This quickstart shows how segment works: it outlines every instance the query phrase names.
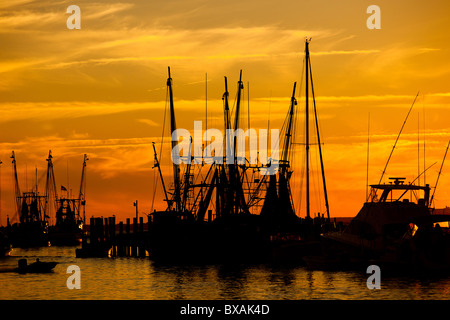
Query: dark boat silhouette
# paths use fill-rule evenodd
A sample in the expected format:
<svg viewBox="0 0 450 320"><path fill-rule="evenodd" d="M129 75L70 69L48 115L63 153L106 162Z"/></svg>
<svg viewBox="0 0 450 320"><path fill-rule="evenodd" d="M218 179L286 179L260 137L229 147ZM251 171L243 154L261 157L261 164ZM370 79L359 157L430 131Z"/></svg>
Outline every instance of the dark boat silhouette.
<svg viewBox="0 0 450 320"><path fill-rule="evenodd" d="M450 269L450 235L438 223L450 221L450 215L432 214L433 210L429 207L430 185L420 186L409 184L404 184L404 178L392 178L393 182L386 184L371 185L374 198L378 190L382 192L381 196L365 203L358 214L343 232L331 232L323 235L323 237L335 244L329 247L336 252L346 254L362 262L379 265L386 269L411 270L437 270ZM411 202L412 194L422 190L423 197Z"/></svg>
<svg viewBox="0 0 450 320"><path fill-rule="evenodd" d="M409 183L405 183L405 177L391 177L389 184L381 182L392 154L408 117L407 116L389 157L380 179L379 183L371 185L371 190L366 201L360 211L343 231L326 233L322 237L328 241L327 249L323 256L316 261L346 257L347 267L352 266L358 268L374 264L378 265L385 271L421 271L450 271L450 237L449 228L442 228L439 223L450 221L450 215L442 214L437 214L432 205L434 196L447 152L450 144L448 144L432 196L430 184L422 185L416 184L416 180L430 167ZM314 259L310 259L310 263L314 264ZM408 113L409 114L414 104L413 103Z"/></svg>
<svg viewBox="0 0 450 320"><path fill-rule="evenodd" d="M14 150L11 155L14 175L15 187L16 213L15 218L18 218L18 222L10 224L9 217L7 220L7 233L13 247L33 247L48 246L48 220L46 195L41 195L38 190L36 178L36 186L30 191L22 192L19 186L17 169L16 164L16 159Z"/></svg>
<svg viewBox="0 0 450 320"><path fill-rule="evenodd" d="M55 225L49 227L49 238L51 245L73 246L81 244L85 217L85 206L86 202L85 197L85 185L86 181L85 176L87 160L89 160L85 153L82 167L80 187L78 197L70 196L68 189L61 185L61 194L59 197L56 191L56 186L53 174L53 169L50 170L50 184L51 186L50 191L54 200L56 213L55 212L56 221ZM51 167L51 154L49 154L48 162Z"/></svg>
<svg viewBox="0 0 450 320"><path fill-rule="evenodd" d="M319 236L325 226L329 226L330 219L326 195L327 216L318 219L311 217L309 202L309 179L307 183L308 203L305 219L300 218L294 210L290 185L292 170L290 163L294 135L296 108L297 102L295 98L296 84L294 83L292 98L283 130L283 150L280 160L278 173L270 175L261 175L261 171L271 166L271 162L265 165L260 163L253 165L247 160L243 163L238 160L235 140L231 153L234 157L234 162L230 163L225 160L213 163L200 182L195 180L194 169L195 164L191 155L182 155L188 160L184 167L173 162L173 186L168 190L165 183L154 143L155 166L158 170L167 205L167 210L151 212L152 221L149 225L148 249L150 257L156 260L192 262L210 261L239 261L300 260L302 255L311 251L318 250ZM227 80L225 76L225 91L222 98L224 114L224 132L230 129L239 130L240 109L243 85L241 70L237 88L233 120L228 103L229 94ZM170 129L172 133L177 130L173 95L172 80L169 67L167 83L170 112ZM309 56L309 39L305 43L306 87L306 113L309 114L308 102L309 82L313 93ZM227 151L230 144L225 133L223 143ZM172 148L176 147L178 142L172 139ZM324 173L321 150L320 152L322 173ZM326 194L325 178L323 177L324 190ZM317 115L315 111L316 119L316 128L318 133ZM309 176L309 161L306 165ZM306 151L309 151L309 138Z"/></svg>
<svg viewBox="0 0 450 320"><path fill-rule="evenodd" d="M48 273L52 272L54 268L58 263L56 262L43 262L38 259L37 257L36 262L29 264L27 263L27 259L20 259L18 262L18 269L14 269L19 273L23 274L28 273Z"/></svg>
<svg viewBox="0 0 450 320"><path fill-rule="evenodd" d="M52 245L80 245L83 229L83 221L81 217L82 212L84 216L85 200L84 194L85 184L85 171L87 156L84 154L84 159L81 178L80 191L78 198L70 197L66 189L62 185L61 190L65 189L67 195L58 197L53 169L52 154L50 149L47 161L47 168L45 188L45 192L41 194L38 189L37 168L36 171L36 186L30 191L22 192L19 186L19 182L14 151L12 153L15 188L16 210L16 215L12 218L19 221L11 224L8 217L7 233L12 243L13 247L36 247ZM56 220L55 225L49 226L49 219L54 213Z"/></svg>

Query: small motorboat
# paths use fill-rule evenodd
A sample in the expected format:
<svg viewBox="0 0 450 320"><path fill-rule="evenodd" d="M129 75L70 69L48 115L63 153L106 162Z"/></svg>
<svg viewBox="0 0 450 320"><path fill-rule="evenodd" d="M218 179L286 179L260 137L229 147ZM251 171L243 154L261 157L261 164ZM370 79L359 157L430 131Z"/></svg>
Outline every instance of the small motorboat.
<svg viewBox="0 0 450 320"><path fill-rule="evenodd" d="M35 262L28 265L27 263L27 259L20 259L18 262L18 268L15 270L19 273L48 273L53 271L53 269L57 264L57 262L40 262L38 257Z"/></svg>

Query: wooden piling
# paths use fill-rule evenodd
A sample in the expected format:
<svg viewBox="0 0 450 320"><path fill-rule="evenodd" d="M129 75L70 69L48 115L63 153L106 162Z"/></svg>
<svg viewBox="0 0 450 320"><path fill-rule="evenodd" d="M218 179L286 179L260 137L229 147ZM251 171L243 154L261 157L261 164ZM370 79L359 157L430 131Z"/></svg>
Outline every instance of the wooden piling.
<svg viewBox="0 0 450 320"><path fill-rule="evenodd" d="M96 243L95 238L95 220L92 216L90 219L90 225L89 236L90 244Z"/></svg>
<svg viewBox="0 0 450 320"><path fill-rule="evenodd" d="M147 253L147 235L151 227L152 217L148 216L147 222L149 227L145 230L144 217L132 218L127 218L125 228L123 221L119 222L118 230L116 235L116 222L115 217L99 218L90 218L90 233L83 238L82 248L78 250L77 256L107 256L108 251L112 257L121 257L125 256L132 257L145 257Z"/></svg>
<svg viewBox="0 0 450 320"><path fill-rule="evenodd" d="M104 218L104 240L105 242L109 242L109 223L108 218Z"/></svg>
<svg viewBox="0 0 450 320"><path fill-rule="evenodd" d="M109 226L110 224L107 218L103 224L103 218L90 218L89 231L89 236L83 235L82 247L76 250L76 257L106 257L111 246L111 242L107 240L109 236L108 224Z"/></svg>
<svg viewBox="0 0 450 320"><path fill-rule="evenodd" d="M117 254L117 247L115 231L116 227L115 222L115 217L109 217L109 236L111 240L112 251L111 255L115 257Z"/></svg>
<svg viewBox="0 0 450 320"><path fill-rule="evenodd" d="M130 218L127 218L126 221L126 233L125 250L125 254L126 256L130 256Z"/></svg>
<svg viewBox="0 0 450 320"><path fill-rule="evenodd" d="M121 257L125 255L124 239L123 228L123 224L122 220L119 224L119 235L117 241L117 248L118 246L117 252L118 256L122 256Z"/></svg>
<svg viewBox="0 0 450 320"><path fill-rule="evenodd" d="M138 251L139 257L145 257L146 254L145 249L145 245L144 238L145 240L144 233L144 221L143 217L140 217L139 222L139 244Z"/></svg>
<svg viewBox="0 0 450 320"><path fill-rule="evenodd" d="M96 226L95 230L97 242L100 242L102 245L104 242L103 223L103 219L101 218L96 218L95 225Z"/></svg>
<svg viewBox="0 0 450 320"><path fill-rule="evenodd" d="M137 257L137 251L138 233L138 229L137 218L133 218L133 234L131 244L131 256L136 257Z"/></svg>

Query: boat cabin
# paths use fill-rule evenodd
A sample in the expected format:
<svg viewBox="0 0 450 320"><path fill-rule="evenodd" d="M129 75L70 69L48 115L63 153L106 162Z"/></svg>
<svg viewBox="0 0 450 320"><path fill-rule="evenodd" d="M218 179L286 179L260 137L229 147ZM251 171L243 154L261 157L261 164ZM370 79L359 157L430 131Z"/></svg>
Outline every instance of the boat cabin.
<svg viewBox="0 0 450 320"><path fill-rule="evenodd" d="M405 184L404 181L407 178L397 177L388 178L392 181L387 184L379 184L371 185L372 190L369 199L370 202L396 202L400 201L405 202L415 202L419 205L428 207L429 205L430 188L428 184L424 186L415 185L411 184ZM378 199L378 190L383 191L381 195ZM422 195L424 197L419 197Z"/></svg>

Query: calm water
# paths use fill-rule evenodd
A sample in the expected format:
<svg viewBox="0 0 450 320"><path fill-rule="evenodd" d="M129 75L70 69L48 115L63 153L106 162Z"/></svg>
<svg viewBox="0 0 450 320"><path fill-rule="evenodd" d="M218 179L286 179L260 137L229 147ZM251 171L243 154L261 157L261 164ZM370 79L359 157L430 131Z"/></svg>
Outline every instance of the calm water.
<svg viewBox="0 0 450 320"><path fill-rule="evenodd" d="M381 278L382 289L378 290L369 290L366 285L367 275L356 272L336 272L312 271L300 266L283 267L266 265L247 265L232 266L216 265L183 267L158 265L147 258L75 258L75 247L49 247L33 249L14 249L10 257L0 259L0 270L16 267L19 258L27 258L29 263L34 262L38 257L42 261L55 261L59 263L51 274L34 274L0 273L0 299L88 299L92 300L111 299L139 300L144 299L172 300L191 299L198 300L241 299L245 300L314 299L398 299L402 300L423 299L450 299L450 276L433 279L416 279L397 277ZM66 273L68 265L79 265L81 272L81 289L69 290L66 285L67 278L71 275Z"/></svg>

